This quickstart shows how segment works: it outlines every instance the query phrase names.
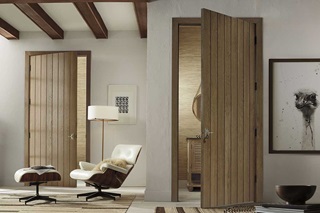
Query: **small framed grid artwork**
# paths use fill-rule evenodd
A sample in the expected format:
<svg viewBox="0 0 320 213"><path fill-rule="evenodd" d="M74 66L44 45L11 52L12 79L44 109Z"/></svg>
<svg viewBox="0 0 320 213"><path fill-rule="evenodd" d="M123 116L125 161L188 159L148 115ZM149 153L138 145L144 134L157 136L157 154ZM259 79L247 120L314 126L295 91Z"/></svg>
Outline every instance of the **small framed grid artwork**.
<svg viewBox="0 0 320 213"><path fill-rule="evenodd" d="M111 122L108 124L136 124L136 106L137 86L135 85L108 85L108 105L111 106L115 106L119 107L119 121Z"/></svg>

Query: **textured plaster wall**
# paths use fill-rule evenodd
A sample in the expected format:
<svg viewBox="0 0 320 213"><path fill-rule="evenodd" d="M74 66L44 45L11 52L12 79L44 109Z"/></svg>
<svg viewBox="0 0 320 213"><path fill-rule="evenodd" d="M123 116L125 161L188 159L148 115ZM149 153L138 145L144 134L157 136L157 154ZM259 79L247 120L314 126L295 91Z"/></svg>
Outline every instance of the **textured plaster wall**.
<svg viewBox="0 0 320 213"><path fill-rule="evenodd" d="M264 130L264 136L263 140L264 146L264 199L269 202L278 200L274 190L275 184L315 184L320 186L320 155L276 154L268 154L268 147L269 135L268 124L269 117L268 108L268 58L305 58L320 57L320 44L319 40L320 32L320 1L314 0L307 1L299 0L204 0L197 1L191 0L164 0L149 2L148 11L147 88L147 127L146 136L148 152L147 157L147 179L146 200L170 201L171 197L171 85L172 43L172 17L200 17L202 8L206 8L235 17L263 17L263 51L264 95L263 99L264 107ZM316 202L320 197L320 189L310 201Z"/></svg>
<svg viewBox="0 0 320 213"><path fill-rule="evenodd" d="M20 40L14 41L9 41L0 36L0 79L2 79L0 86L0 160L2 170L0 176L0 186L18 185L14 181L13 176L15 171L24 166L24 103L25 51L76 50L90 50L92 55L91 68L91 105L107 105L107 86L110 84L132 84L138 86L137 95L137 125L105 125L105 157L110 156L111 152L115 145L120 143L137 144L141 144L143 149L136 166L124 184L130 186L144 186L146 182L146 99L146 48L147 43L146 39L140 39L139 33L135 31L128 31L126 32L109 32L109 39L95 39L91 32L83 32L65 33L65 40L53 40L43 33L21 33ZM91 122L91 162L96 163L101 160L101 122Z"/></svg>

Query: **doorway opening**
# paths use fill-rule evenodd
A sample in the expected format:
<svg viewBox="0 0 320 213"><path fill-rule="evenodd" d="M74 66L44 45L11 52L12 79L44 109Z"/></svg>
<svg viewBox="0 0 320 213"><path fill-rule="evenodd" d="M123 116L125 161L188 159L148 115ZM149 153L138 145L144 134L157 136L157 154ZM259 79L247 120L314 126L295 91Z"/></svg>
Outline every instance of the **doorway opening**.
<svg viewBox="0 0 320 213"><path fill-rule="evenodd" d="M172 71L173 86L172 84L173 94L172 98L173 108L173 123L172 140L177 142L172 144L173 145L177 155L172 154L172 158L176 158L177 165L173 164L173 168L172 172L173 176L172 183L176 187L177 191L172 193L172 201L184 201L200 203L200 199L201 159L201 141L200 137L201 131L201 121L197 118L193 112L193 104L197 96L201 93L200 89L201 79L201 19L181 18L173 18L173 66L177 69Z"/></svg>
<svg viewBox="0 0 320 213"><path fill-rule="evenodd" d="M192 101L198 93L197 91L199 84L195 86L188 81L182 81L185 77L183 72L184 66L191 69L195 72L196 69L201 69L201 58L196 55L197 50L191 47L188 54L180 45L185 41L180 41L182 35L189 29L195 28L191 32L196 31L197 27L201 28L201 18L173 18L172 41L172 122L172 202L183 201L186 199L183 191L183 196L178 196L181 194L179 188L184 188L187 192L192 188L188 186L188 172L187 168L188 162L188 140L196 140L202 131L196 128L197 124L190 127L196 129L189 129L190 136L183 136L180 129L183 125L184 120L179 121L183 115L180 95L189 90ZM256 44L254 55L255 60L254 64L255 68L255 86L254 99L256 100L255 105L255 130L249 133L254 132L256 144L252 153L254 152L255 160L253 168L255 172L254 195L254 200L258 201L262 199L263 173L263 166L262 121L262 117L263 113L262 108L262 89L263 85L262 76L262 18L242 18L244 20L255 24ZM212 201L206 194L199 195L199 200L203 199L209 206ZM189 109L192 116L192 102L189 97ZM202 38L200 31L200 35L194 36L194 40L200 39L200 45ZM198 179L201 175L196 174L190 178ZM182 61L186 61L188 65L184 65ZM185 83L190 84L186 86L180 85ZM212 181L211 176L205 176ZM188 38L189 43L192 38ZM184 152L183 156L179 155ZM201 70L198 77L200 77ZM210 186L207 191L211 189ZM194 75L193 78L197 79Z"/></svg>

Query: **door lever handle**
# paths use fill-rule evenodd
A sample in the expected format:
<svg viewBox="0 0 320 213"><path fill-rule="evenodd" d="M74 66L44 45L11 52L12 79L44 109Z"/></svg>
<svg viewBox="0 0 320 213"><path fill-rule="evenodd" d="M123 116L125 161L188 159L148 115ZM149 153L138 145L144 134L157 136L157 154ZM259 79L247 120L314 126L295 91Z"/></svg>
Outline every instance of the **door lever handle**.
<svg viewBox="0 0 320 213"><path fill-rule="evenodd" d="M208 139L210 135L211 134L212 134L214 133L208 130L210 129L205 128L203 132L202 133L203 139Z"/></svg>
<svg viewBox="0 0 320 213"><path fill-rule="evenodd" d="M77 138L77 135L74 133L72 133L72 134L68 136L71 140L73 140Z"/></svg>

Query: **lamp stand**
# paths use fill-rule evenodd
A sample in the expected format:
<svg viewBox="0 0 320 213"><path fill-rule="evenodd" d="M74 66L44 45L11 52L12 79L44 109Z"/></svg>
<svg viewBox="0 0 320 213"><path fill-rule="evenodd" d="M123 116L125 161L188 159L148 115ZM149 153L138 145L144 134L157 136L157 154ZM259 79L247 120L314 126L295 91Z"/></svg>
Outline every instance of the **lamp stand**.
<svg viewBox="0 0 320 213"><path fill-rule="evenodd" d="M102 160L104 160L104 120L102 120Z"/></svg>

